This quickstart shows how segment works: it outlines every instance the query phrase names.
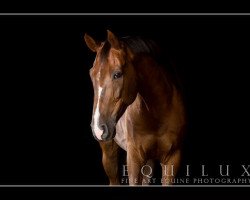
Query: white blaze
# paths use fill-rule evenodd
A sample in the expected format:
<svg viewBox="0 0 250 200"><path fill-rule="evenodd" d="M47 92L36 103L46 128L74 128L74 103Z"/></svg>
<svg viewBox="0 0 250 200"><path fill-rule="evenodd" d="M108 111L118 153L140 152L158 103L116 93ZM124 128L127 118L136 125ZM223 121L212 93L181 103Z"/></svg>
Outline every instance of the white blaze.
<svg viewBox="0 0 250 200"><path fill-rule="evenodd" d="M99 87L98 90L97 103L96 108L94 114L94 119L93 117L94 122L93 124L94 128L93 126L94 133L99 140L102 140L101 136L103 132L103 130L101 130L98 126L99 119L100 115L100 111L99 109L100 105L99 105L101 93L102 93L102 87Z"/></svg>

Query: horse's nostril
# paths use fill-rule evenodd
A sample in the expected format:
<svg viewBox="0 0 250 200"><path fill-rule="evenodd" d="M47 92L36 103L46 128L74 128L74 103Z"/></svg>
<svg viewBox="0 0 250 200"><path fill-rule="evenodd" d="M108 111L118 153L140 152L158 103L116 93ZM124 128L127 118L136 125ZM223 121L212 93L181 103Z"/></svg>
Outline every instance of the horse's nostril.
<svg viewBox="0 0 250 200"><path fill-rule="evenodd" d="M108 128L106 124L103 124L100 126L103 131L103 133L101 137L103 137L101 138L105 140L108 136Z"/></svg>
<svg viewBox="0 0 250 200"><path fill-rule="evenodd" d="M103 124L100 126L103 131L103 133L109 132L108 131L108 129L106 124Z"/></svg>

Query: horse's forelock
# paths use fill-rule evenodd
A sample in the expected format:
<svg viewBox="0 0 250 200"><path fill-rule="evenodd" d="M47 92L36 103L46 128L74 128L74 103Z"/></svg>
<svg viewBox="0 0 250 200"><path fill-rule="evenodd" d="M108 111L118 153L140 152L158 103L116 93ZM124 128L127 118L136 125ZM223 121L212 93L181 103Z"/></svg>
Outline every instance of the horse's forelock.
<svg viewBox="0 0 250 200"><path fill-rule="evenodd" d="M102 48L100 52L100 59L103 60L107 59L108 57L109 52L111 47L110 43L107 41L105 41Z"/></svg>

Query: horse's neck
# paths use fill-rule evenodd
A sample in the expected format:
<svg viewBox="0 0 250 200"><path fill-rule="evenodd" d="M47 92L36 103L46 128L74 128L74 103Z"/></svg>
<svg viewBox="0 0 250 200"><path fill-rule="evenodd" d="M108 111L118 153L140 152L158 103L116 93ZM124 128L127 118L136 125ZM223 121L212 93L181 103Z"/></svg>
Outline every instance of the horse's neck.
<svg viewBox="0 0 250 200"><path fill-rule="evenodd" d="M137 64L138 86L138 96L136 100L135 104L140 104L139 109L140 107L140 112L146 112L156 117L160 117L161 113L166 113L166 110L170 108L172 99L174 92L175 88L170 79L167 78L165 73L161 69L153 59L149 58L145 58L140 60Z"/></svg>

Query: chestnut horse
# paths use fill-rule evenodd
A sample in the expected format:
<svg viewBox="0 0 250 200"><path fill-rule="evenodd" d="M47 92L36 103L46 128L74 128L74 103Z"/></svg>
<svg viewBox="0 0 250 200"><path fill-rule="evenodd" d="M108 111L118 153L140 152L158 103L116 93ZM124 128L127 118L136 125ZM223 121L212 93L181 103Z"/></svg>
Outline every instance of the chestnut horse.
<svg viewBox="0 0 250 200"><path fill-rule="evenodd" d="M147 165L152 167L153 160L159 161L162 167L162 185L170 184L166 180L175 177L180 165L182 144L185 126L185 111L181 94L172 76L164 70L163 66L157 62L152 52L158 48L151 41L131 37L118 39L112 32L107 31L107 40L103 42L98 42L85 33L84 39L89 49L97 53L93 66L90 70L90 74L94 90L94 95L93 112L91 126L95 139L99 141L102 151L102 160L105 171L109 179L111 185L116 185L120 184L118 168L118 152L119 146L127 152L127 171L130 185L143 184L144 177L142 171L142 167ZM172 169L171 174L165 171Z"/></svg>

